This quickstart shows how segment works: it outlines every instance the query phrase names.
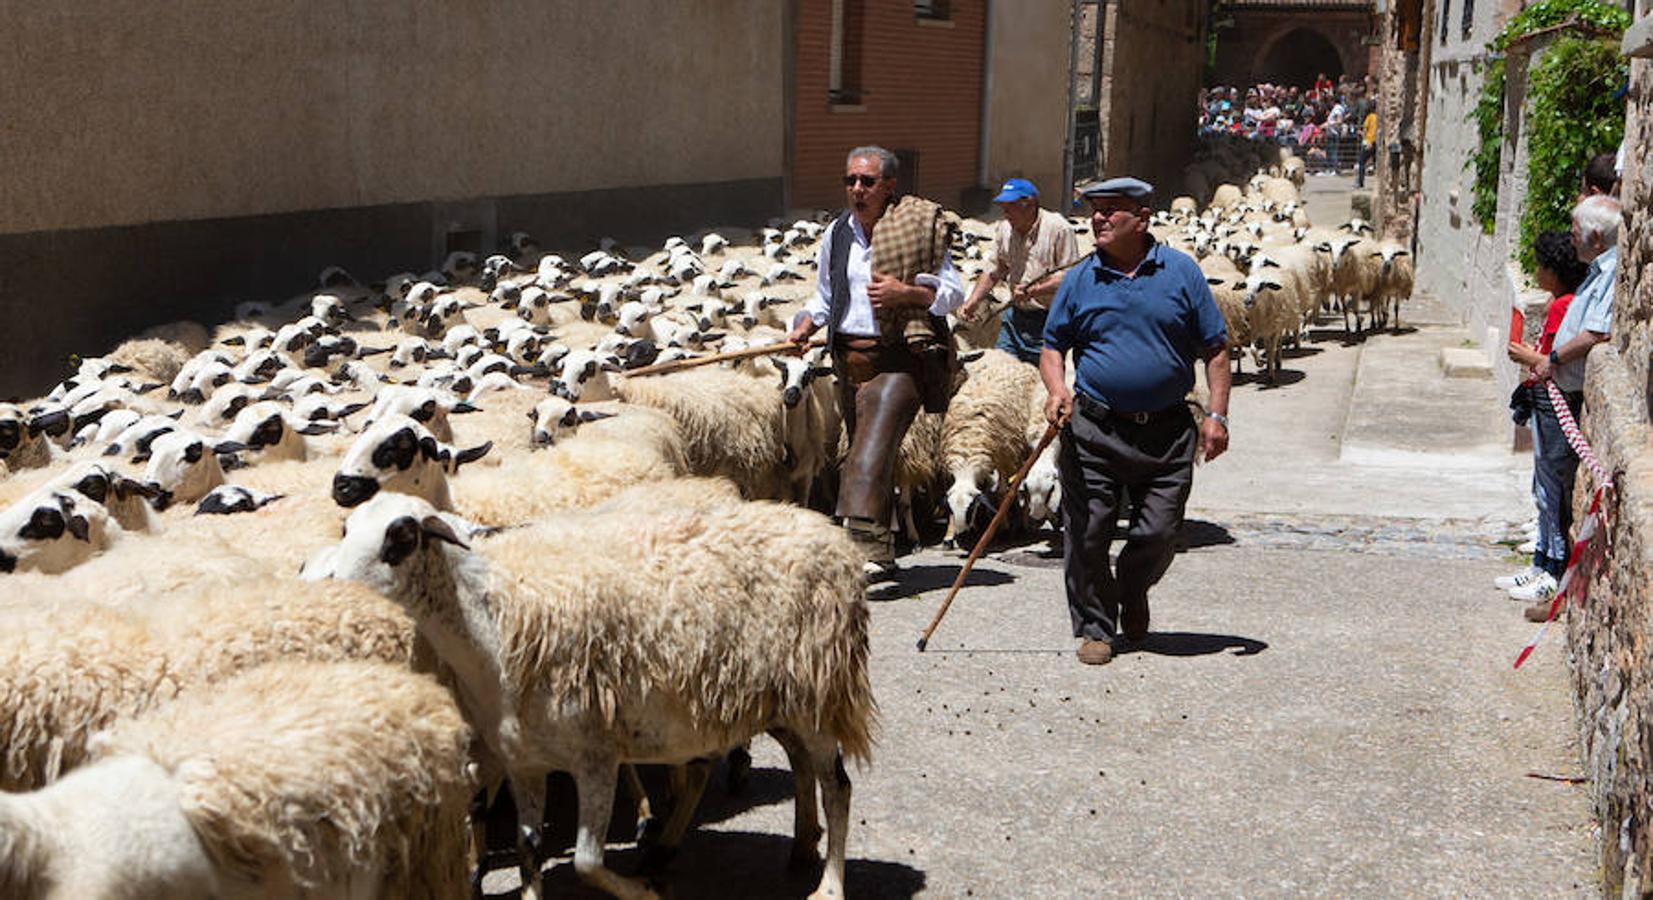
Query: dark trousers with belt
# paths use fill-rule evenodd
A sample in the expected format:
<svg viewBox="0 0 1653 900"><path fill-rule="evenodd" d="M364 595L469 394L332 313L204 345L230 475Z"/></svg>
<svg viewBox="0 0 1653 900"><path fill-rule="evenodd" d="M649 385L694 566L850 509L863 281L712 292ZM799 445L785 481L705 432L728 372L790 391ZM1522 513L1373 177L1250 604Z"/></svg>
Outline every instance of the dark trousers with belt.
<svg viewBox="0 0 1653 900"><path fill-rule="evenodd" d="M1533 390L1532 426L1535 440L1534 490L1539 516L1539 527L1533 563L1559 580L1565 570L1570 553L1573 510L1573 485L1580 460L1567 442L1548 392L1540 385ZM1582 407L1583 397L1581 392L1564 393L1563 398L1575 420Z"/></svg>
<svg viewBox="0 0 1653 900"><path fill-rule="evenodd" d="M1058 456L1065 527L1065 581L1074 637L1111 641L1121 630L1121 616L1146 628L1149 590L1164 575L1174 555L1173 544L1192 485L1193 462L1198 440L1191 413L1183 404L1138 420L1110 412L1088 398L1079 395ZM1129 526L1116 568L1110 568L1110 550L1121 508L1129 502Z"/></svg>
<svg viewBox="0 0 1653 900"><path fill-rule="evenodd" d="M850 436L848 450L840 472L840 484L836 514L843 518L868 520L881 528L890 525L896 465L900 444L921 406L918 360L905 347L880 344L877 340L840 337L834 344L834 367L837 374L845 432Z"/></svg>

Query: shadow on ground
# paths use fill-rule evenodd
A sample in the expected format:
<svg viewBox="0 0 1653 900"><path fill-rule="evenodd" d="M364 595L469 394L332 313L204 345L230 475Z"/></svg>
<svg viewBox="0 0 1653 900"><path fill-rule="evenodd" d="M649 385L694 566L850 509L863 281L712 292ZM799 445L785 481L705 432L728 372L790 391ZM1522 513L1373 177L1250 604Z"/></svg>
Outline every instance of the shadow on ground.
<svg viewBox="0 0 1653 900"><path fill-rule="evenodd" d="M874 602L886 601L915 596L929 591L951 587L964 561L960 559L956 565L929 565L901 566L891 577L868 585L868 600ZM965 581L965 586L1001 586L1015 581L1012 576L1003 572L978 567L972 569Z"/></svg>
<svg viewBox="0 0 1653 900"><path fill-rule="evenodd" d="M1217 523L1194 519L1185 519L1178 534L1176 547L1179 551L1209 547L1236 544L1236 539L1225 526Z"/></svg>
<svg viewBox="0 0 1653 900"><path fill-rule="evenodd" d="M1234 656L1254 656L1268 648L1268 644L1262 641L1238 636L1184 632L1151 632L1144 640L1122 651L1126 653L1138 652L1164 656L1185 657L1209 655L1231 651Z"/></svg>
<svg viewBox="0 0 1653 900"><path fill-rule="evenodd" d="M807 897L820 879L820 866L799 870L788 869L791 837L747 832L696 831L687 836L677 859L658 880L656 889L678 900L713 897L722 900L763 900ZM850 858L846 863L845 886L847 896L885 900L907 900L922 890L927 880L923 871L900 863ZM570 860L560 860L542 876L546 896L593 900L609 896L581 884ZM634 849L608 851L604 862L616 872L630 876L636 873L641 854ZM488 895L497 898L515 898L521 895L515 889Z"/></svg>

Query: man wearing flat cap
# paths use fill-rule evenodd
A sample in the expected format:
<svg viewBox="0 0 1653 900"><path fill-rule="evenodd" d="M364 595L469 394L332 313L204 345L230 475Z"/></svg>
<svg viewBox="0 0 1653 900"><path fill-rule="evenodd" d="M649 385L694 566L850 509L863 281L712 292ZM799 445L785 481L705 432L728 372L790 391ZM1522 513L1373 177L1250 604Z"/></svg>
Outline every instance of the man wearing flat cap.
<svg viewBox="0 0 1653 900"><path fill-rule="evenodd" d="M1167 571L1191 486L1196 449L1211 461L1227 449L1230 378L1225 323L1199 267L1190 256L1156 242L1148 231L1152 186L1124 176L1090 184L1079 191L1090 206L1096 252L1067 272L1051 306L1043 337L1039 371L1049 394L1046 413L1051 422L1066 421L1059 459L1065 534L1065 585L1080 661L1093 666L1109 662L1117 650L1146 639L1149 623L1148 591ZM1187 400L1197 359L1205 362L1210 410L1197 429ZM1129 526L1117 564L1110 569L1109 553L1116 525L1128 496ZM1067 387L1065 364L1071 352L1075 369L1074 388Z"/></svg>
<svg viewBox="0 0 1653 900"><path fill-rule="evenodd" d="M957 314L969 322L983 314L988 296L1001 282L1010 284L1010 301L1003 314L996 347L1032 365L1038 365L1047 310L1061 282L1061 270L1080 257L1077 237L1062 214L1039 207L1036 187L1027 179L1013 178L1006 181L993 201L1001 206L1004 218L995 226L992 264L978 279L971 295Z"/></svg>

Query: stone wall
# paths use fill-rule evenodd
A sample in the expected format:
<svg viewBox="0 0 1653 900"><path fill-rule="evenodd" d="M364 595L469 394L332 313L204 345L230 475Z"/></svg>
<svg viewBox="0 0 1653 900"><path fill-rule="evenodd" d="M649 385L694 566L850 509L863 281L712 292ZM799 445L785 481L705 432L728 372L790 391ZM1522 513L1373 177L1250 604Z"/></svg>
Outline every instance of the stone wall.
<svg viewBox="0 0 1653 900"><path fill-rule="evenodd" d="M1410 245L1417 229L1417 199L1421 189L1423 136L1427 126L1428 78L1431 44L1421 33L1425 0L1403 0L1386 8L1380 28L1382 43L1378 68L1378 154L1374 166L1374 217L1379 233Z"/></svg>
<svg viewBox="0 0 1653 900"><path fill-rule="evenodd" d="M1653 890L1653 657L1653 494L1653 450L1649 430L1649 357L1653 350L1653 281L1642 276L1653 257L1653 62L1637 58L1632 64L1621 197L1627 213L1621 230L1612 340L1593 351L1587 368L1585 434L1606 468L1618 476L1609 563L1603 575L1592 583L1587 602L1569 607L1567 623L1582 749L1599 827L1604 894L1638 898ZM1594 482L1581 470L1575 494L1582 513ZM1627 48L1653 55L1653 42L1640 47L1633 36L1626 40ZM1652 3L1641 0L1638 11L1646 22Z"/></svg>
<svg viewBox="0 0 1653 900"><path fill-rule="evenodd" d="M1341 74L1359 78L1373 70L1374 50L1365 40L1371 31L1372 10L1361 10L1300 10L1226 9L1222 14L1234 24L1219 34L1214 83L1242 87L1262 82L1283 83L1309 89L1316 74L1323 71L1335 82Z"/></svg>
<svg viewBox="0 0 1653 900"><path fill-rule="evenodd" d="M1099 108L1101 127L1099 174L1105 177L1132 174L1161 187L1181 184L1182 168L1192 160L1197 137L1198 101L1204 58L1205 16L1198 3L1107 0L1103 13L1103 81ZM1172 194L1161 189L1158 202L1168 201Z"/></svg>

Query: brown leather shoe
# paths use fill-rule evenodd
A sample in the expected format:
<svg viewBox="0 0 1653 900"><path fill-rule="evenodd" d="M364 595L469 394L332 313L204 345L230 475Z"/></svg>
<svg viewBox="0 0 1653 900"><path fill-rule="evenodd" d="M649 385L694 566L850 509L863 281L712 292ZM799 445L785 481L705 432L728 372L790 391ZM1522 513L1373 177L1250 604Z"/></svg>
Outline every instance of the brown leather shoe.
<svg viewBox="0 0 1653 900"><path fill-rule="evenodd" d="M1086 639L1080 646L1077 652L1079 660L1086 665L1104 665L1112 660L1114 653L1113 646L1109 641Z"/></svg>
<svg viewBox="0 0 1653 900"><path fill-rule="evenodd" d="M1144 603L1139 607L1127 607L1122 610L1121 623L1124 638L1131 643L1139 643L1147 639L1150 617L1150 610L1148 604Z"/></svg>
<svg viewBox="0 0 1653 900"><path fill-rule="evenodd" d="M1528 605L1523 612L1524 617L1528 622L1541 623L1548 621L1552 604L1552 599L1541 599ZM1561 618L1562 614L1558 613L1557 618Z"/></svg>

